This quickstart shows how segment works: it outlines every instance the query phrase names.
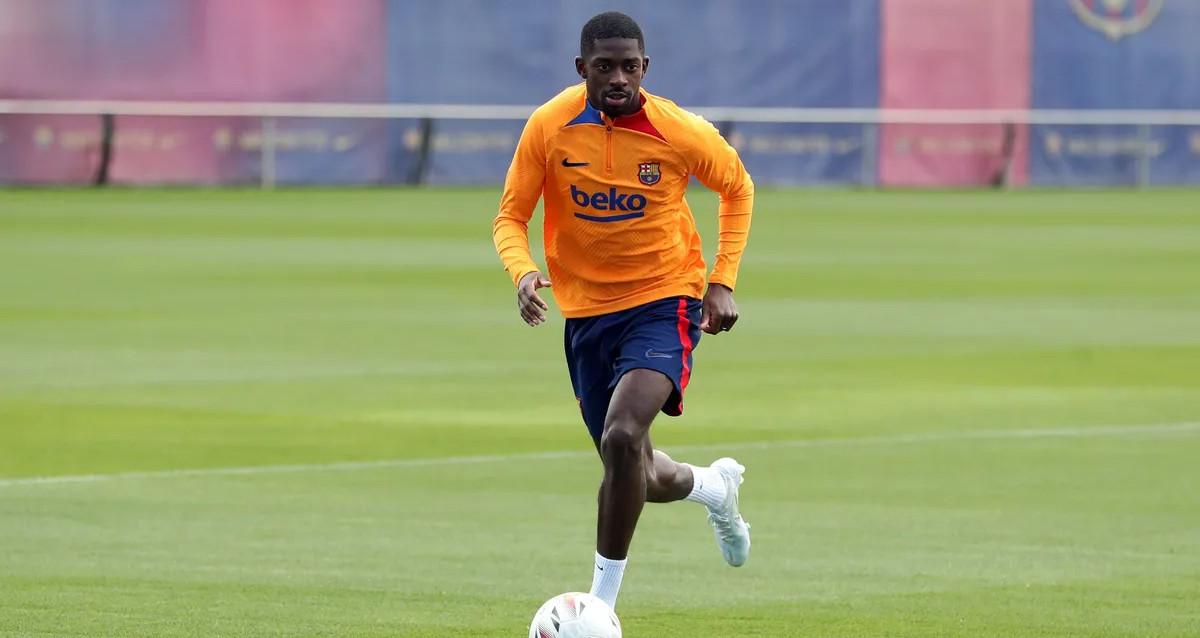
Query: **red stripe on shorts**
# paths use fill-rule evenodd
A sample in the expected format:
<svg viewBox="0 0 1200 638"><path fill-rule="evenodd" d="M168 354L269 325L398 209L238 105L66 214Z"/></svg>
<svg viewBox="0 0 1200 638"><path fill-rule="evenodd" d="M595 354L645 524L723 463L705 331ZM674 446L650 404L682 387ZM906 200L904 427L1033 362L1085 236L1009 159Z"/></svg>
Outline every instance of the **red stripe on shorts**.
<svg viewBox="0 0 1200 638"><path fill-rule="evenodd" d="M686 389L690 378L690 371L689 358L694 346L689 334L690 322L688 318L687 307L687 298L680 298L677 315L678 319L677 323L680 340L683 347L682 358L682 372L680 382L680 386L681 392ZM682 404L682 395L679 402Z"/></svg>

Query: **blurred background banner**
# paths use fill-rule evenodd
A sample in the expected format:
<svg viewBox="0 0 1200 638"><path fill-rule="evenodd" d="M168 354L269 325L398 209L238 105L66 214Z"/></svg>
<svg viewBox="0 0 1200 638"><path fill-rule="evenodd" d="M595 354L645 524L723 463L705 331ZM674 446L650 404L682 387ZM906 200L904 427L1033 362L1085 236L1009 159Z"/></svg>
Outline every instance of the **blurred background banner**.
<svg viewBox="0 0 1200 638"><path fill-rule="evenodd" d="M1029 29L1032 0L1007 0L996 2L962 2L958 0L886 0L883 7L882 107L902 109L1023 109L1029 107ZM1003 123L970 125L938 124L888 124L881 127L879 182L884 185L970 185L987 183L1001 168L1006 132ZM1027 174L1026 139L1023 126L1015 132L1015 160L1011 175L1013 183L1024 183Z"/></svg>
<svg viewBox="0 0 1200 638"><path fill-rule="evenodd" d="M385 7L376 1L297 0L0 0L0 83L0 98L143 100L380 102L386 100ZM262 123L248 118L116 117L110 177L116 183L224 183L259 182ZM387 150L381 123L327 120L280 122L279 182L350 183L383 180ZM0 117L7 141L0 144L1 168L0 181L43 182L88 182L95 172L103 125L98 117Z"/></svg>
<svg viewBox="0 0 1200 638"><path fill-rule="evenodd" d="M1032 106L1044 109L1200 109L1200 2L1185 0L1129 0L1125 2L1094 0L1066 0L1059 2L1036 2L1033 33ZM1035 126L1031 157L1032 181L1038 184L1088 185L1137 183L1140 173L1150 183L1200 182L1200 139L1197 127L1081 126Z"/></svg>
<svg viewBox="0 0 1200 638"><path fill-rule="evenodd" d="M549 0L446 0L438 3L391 0L388 4L388 100L400 103L537 105L579 80L574 70L581 26L596 12L608 9L624 11L637 18L645 33L651 63L644 87L687 107L755 106L759 107L870 108L878 106L879 0L845 2L753 0L739 3L686 0L666 0L650 4L620 0L604 3ZM750 171L767 182L857 182L861 180L863 145L861 127L813 124L751 124L714 122L738 145ZM429 183L485 183L502 181L523 124L489 121L451 122L436 122L428 178ZM392 140L411 153L418 137L411 125L396 132Z"/></svg>
<svg viewBox="0 0 1200 638"><path fill-rule="evenodd" d="M655 3L539 0L170 0L0 0L0 99L198 101L533 106L579 80L572 69L581 25L598 10L624 10L641 22L652 61L645 88L689 108L921 109L1200 109L1200 3L1189 0L1014 0L975 2L952 0L744 0L663 0ZM97 115L0 115L0 183L87 183L96 180L104 156L110 159L103 178L111 183L494 184L502 180L522 125L517 119L393 119L136 116L118 114L107 122ZM1126 183L1177 184L1200 181L1200 127L913 123L759 121L714 117L759 183L909 186L1054 185Z"/></svg>
<svg viewBox="0 0 1200 638"><path fill-rule="evenodd" d="M0 93L7 97L76 99L317 101L366 102L384 100L384 7L377 1L345 2L334 0L21 0L0 1L0 52Z"/></svg>
<svg viewBox="0 0 1200 638"><path fill-rule="evenodd" d="M879 1L755 0L734 3L717 0L662 0L652 3L625 0L568 2L556 0L440 0L436 2L388 1L388 100L414 103L539 104L579 79L574 70L581 26L594 14L607 9L625 11L638 20L646 36L651 63L645 84L648 90L686 106L871 107L878 105Z"/></svg>

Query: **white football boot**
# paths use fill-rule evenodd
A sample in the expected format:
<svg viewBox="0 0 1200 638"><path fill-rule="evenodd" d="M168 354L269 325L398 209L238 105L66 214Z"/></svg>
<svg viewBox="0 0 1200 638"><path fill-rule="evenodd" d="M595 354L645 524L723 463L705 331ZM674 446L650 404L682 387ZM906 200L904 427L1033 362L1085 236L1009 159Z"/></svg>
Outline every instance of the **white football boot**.
<svg viewBox="0 0 1200 638"><path fill-rule="evenodd" d="M742 519L738 506L738 496L739 488L743 481L744 466L731 458L723 458L714 462L711 466L719 471L725 482L727 490L726 498L719 508L709 508L708 522L713 526L718 545L724 558L728 564L735 567L742 566L748 559L751 542L749 530L751 526Z"/></svg>

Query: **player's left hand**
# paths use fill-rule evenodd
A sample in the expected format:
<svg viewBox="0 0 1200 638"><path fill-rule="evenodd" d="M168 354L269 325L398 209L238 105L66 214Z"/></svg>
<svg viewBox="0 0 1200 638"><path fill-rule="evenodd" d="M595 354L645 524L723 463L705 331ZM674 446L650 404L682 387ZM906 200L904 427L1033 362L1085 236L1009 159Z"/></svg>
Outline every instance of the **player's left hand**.
<svg viewBox="0 0 1200 638"><path fill-rule="evenodd" d="M731 330L738 319L738 312L731 289L721 284L713 283L709 285L702 301L702 316L700 329L709 334L715 334Z"/></svg>

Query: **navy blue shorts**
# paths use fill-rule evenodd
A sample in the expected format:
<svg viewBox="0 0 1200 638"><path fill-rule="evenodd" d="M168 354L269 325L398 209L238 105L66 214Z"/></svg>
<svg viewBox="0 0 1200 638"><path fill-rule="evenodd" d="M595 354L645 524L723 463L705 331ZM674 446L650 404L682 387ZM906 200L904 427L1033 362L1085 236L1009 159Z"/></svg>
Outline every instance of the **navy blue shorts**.
<svg viewBox="0 0 1200 638"><path fill-rule="evenodd" d="M690 297L673 297L644 304L630 309L592 317L567 319L565 330L565 352L571 380L585 424L594 440L599 441L614 388L624 373L634 369L650 369L660 371L673 381L675 390L661 409L666 415L679 416L683 411L683 396L691 374L693 351L700 339L701 301Z"/></svg>

